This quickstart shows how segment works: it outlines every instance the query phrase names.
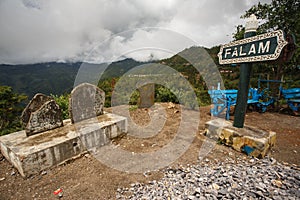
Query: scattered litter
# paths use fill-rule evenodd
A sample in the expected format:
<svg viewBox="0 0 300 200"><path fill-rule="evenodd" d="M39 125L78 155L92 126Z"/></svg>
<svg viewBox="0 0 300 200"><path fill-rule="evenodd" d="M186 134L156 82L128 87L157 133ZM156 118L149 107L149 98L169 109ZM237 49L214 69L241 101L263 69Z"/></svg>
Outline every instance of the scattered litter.
<svg viewBox="0 0 300 200"><path fill-rule="evenodd" d="M5 180L5 177L1 177L3 178L0 178L0 182L1 181Z"/></svg>
<svg viewBox="0 0 300 200"><path fill-rule="evenodd" d="M63 197L63 192L62 188L59 188L53 192L54 195L59 198Z"/></svg>
<svg viewBox="0 0 300 200"><path fill-rule="evenodd" d="M142 174L146 177L150 176L151 175L151 171L147 170L149 171L147 171Z"/></svg>
<svg viewBox="0 0 300 200"><path fill-rule="evenodd" d="M47 171L43 171L42 170L41 175L46 175L47 173Z"/></svg>
<svg viewBox="0 0 300 200"><path fill-rule="evenodd" d="M17 173L14 171L13 171L11 172L11 176L13 176Z"/></svg>

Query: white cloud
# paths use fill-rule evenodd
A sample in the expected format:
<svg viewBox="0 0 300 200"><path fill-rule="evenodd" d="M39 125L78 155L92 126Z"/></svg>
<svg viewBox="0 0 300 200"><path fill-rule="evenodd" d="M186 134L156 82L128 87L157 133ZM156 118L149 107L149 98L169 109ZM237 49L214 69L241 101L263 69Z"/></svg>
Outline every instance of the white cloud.
<svg viewBox="0 0 300 200"><path fill-rule="evenodd" d="M171 55L163 51L152 51L148 47L162 48L171 52L181 50L192 44L184 40L176 41L176 34L167 35L166 29L183 34L195 41L196 45L211 46L230 41L234 26L243 22L238 18L252 5L258 1L248 0L244 1L236 0L229 0L225 1L215 0L142 0L68 0L0 0L0 63L28 63L67 60L77 61L82 59L97 45L118 33L130 30L127 34L121 34L122 39L118 38L113 39L114 43L110 44L103 49L97 51L98 55L93 60L106 60L144 46L149 49L127 55L143 61L149 57L158 58ZM161 27L163 30L157 29L139 29L147 27Z"/></svg>

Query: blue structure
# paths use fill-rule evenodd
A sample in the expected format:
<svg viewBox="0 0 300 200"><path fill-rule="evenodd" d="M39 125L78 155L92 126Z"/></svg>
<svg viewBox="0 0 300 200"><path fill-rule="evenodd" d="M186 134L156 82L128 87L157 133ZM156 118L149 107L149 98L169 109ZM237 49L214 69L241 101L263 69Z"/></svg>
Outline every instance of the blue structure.
<svg viewBox="0 0 300 200"><path fill-rule="evenodd" d="M220 116L221 113L225 110L226 110L226 119L229 120L231 107L236 105L237 97L237 93L238 91L233 89L229 90L212 89L208 91L209 94L212 100L213 106L211 110L212 115L215 116ZM266 111L268 106L272 105L276 101L272 98L268 97L266 89L259 92L259 89L255 88L250 88L248 93L248 97L247 104L256 107L260 112L264 112Z"/></svg>
<svg viewBox="0 0 300 200"><path fill-rule="evenodd" d="M279 89L280 93L280 96L277 98L282 98L287 101L286 102L290 110L289 111L290 114L295 115L300 112L300 88L293 88L283 89L282 84L285 83L291 83L292 81L274 80L265 80L259 79L258 82L258 86L260 89L260 84L263 83L267 83L267 90L270 86L269 83L280 83Z"/></svg>
<svg viewBox="0 0 300 200"><path fill-rule="evenodd" d="M292 111L292 114L296 114L295 115L297 114L295 113L300 111L300 88L296 88L284 89L281 87L280 86L280 91L282 95L282 97L286 100L289 107Z"/></svg>
<svg viewBox="0 0 300 200"><path fill-rule="evenodd" d="M248 92L248 97L247 104L252 106L256 108L260 112L266 112L268 106L273 105L277 101L279 97L275 98L276 97L269 96L269 87L270 87L269 83L288 83L292 81L269 80L265 80L259 79L258 82L258 88L250 88ZM208 91L209 94L212 100L213 108L211 108L211 112L213 116L219 116L224 110L226 113L226 119L229 120L230 116L231 106L236 106L237 96L238 90L233 89L223 90L220 89L220 83L217 89L213 89ZM300 88L293 88L283 89L280 84L279 90L282 98L286 101L288 106L288 110L290 114L295 115L299 114L300 110ZM267 83L267 87L261 90L261 83Z"/></svg>

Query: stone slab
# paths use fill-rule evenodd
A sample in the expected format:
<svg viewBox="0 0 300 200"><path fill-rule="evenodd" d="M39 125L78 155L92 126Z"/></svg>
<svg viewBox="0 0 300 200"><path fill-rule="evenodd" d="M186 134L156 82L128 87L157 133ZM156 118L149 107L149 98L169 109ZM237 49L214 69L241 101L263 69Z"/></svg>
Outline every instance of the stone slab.
<svg viewBox="0 0 300 200"><path fill-rule="evenodd" d="M155 93L155 84L147 84L138 88L140 94L140 98L138 103L138 107L141 108L149 108L154 105Z"/></svg>
<svg viewBox="0 0 300 200"><path fill-rule="evenodd" d="M89 119L73 125L69 120L64 121L65 126L28 137L26 135L25 130L5 135L0 137L0 146L2 154L15 166L23 177L28 177L37 174L46 169L64 162L83 153L100 147L108 143L113 138L127 132L127 118L110 113L106 113L95 118Z"/></svg>
<svg viewBox="0 0 300 200"><path fill-rule="evenodd" d="M21 116L22 122L26 132L27 136L29 136L45 131L54 129L63 126L63 122L61 109L59 107L53 98L40 93L37 93L31 100L23 111Z"/></svg>
<svg viewBox="0 0 300 200"><path fill-rule="evenodd" d="M29 121L30 116L32 112L36 111L38 109L45 103L48 101L53 100L53 98L40 93L37 93L30 101L23 111L21 116L22 122L26 125Z"/></svg>
<svg viewBox="0 0 300 200"><path fill-rule="evenodd" d="M232 123L223 119L217 118L206 123L206 129L205 134L206 136L215 140L224 145L229 146L236 150L240 152L244 152L249 155L259 158L263 158L268 152L275 144L276 140L276 133L271 131L267 131L261 130L255 127L248 126L244 126L244 128L239 128L233 127Z"/></svg>
<svg viewBox="0 0 300 200"><path fill-rule="evenodd" d="M96 86L88 83L82 83L74 88L71 93L71 95L69 101L69 112L70 118L72 123L75 123L98 116L103 114L103 109L105 101L105 92Z"/></svg>
<svg viewBox="0 0 300 200"><path fill-rule="evenodd" d="M61 109L59 107L54 100L50 100L50 101L45 102L39 109L34 112L31 113L29 120L26 126L25 125L25 129L27 136L29 136L45 131L54 129L63 126L63 122Z"/></svg>

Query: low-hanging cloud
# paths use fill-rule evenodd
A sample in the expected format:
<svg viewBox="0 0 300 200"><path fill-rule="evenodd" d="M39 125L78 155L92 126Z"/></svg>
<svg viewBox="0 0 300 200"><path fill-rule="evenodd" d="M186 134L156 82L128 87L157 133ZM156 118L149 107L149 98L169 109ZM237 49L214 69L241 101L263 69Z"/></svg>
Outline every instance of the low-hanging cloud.
<svg viewBox="0 0 300 200"><path fill-rule="evenodd" d="M104 59L94 58L95 63L106 60L123 53L128 53L127 56L138 60L157 59L171 55L166 52L152 52L151 46L164 47L177 52L193 44L181 44L166 35L167 31L161 31L157 29L142 29L146 27L159 27L182 34L194 40L196 45L209 47L230 41L235 25L241 24L240 15L258 1L248 0L244 1L236 0L221 1L217 0L167 0L163 1L158 0L46 0L1 0L0 5L0 63L16 64L21 63L30 63L54 61L82 61L88 53L104 41L115 36L110 44L99 52ZM149 49L142 52L129 52L143 45ZM118 37L118 33L129 32Z"/></svg>

